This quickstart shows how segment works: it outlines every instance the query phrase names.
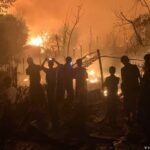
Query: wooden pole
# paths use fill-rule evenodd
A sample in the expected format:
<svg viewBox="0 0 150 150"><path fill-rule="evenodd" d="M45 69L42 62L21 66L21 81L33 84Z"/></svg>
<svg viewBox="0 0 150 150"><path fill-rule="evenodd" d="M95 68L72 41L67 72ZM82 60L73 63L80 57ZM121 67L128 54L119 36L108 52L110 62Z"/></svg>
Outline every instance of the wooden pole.
<svg viewBox="0 0 150 150"><path fill-rule="evenodd" d="M23 75L25 72L25 59L24 58L22 59L23 67L22 65L23 69Z"/></svg>
<svg viewBox="0 0 150 150"><path fill-rule="evenodd" d="M80 45L80 47L81 59L83 56L83 52L82 45Z"/></svg>
<svg viewBox="0 0 150 150"><path fill-rule="evenodd" d="M99 63L100 70L101 78L101 87L103 91L104 87L104 85L103 87L104 83L103 85L104 81L103 68L102 63L100 50L98 48L97 52Z"/></svg>

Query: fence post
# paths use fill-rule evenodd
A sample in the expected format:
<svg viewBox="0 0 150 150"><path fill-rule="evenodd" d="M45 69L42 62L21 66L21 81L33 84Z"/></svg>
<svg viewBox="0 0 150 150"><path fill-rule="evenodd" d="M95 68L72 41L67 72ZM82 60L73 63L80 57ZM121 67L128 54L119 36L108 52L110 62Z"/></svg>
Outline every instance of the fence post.
<svg viewBox="0 0 150 150"><path fill-rule="evenodd" d="M103 91L104 89L104 85L103 87L104 83L103 85L104 81L103 68L102 63L100 50L98 48L97 52L99 63L100 70L101 78L101 87Z"/></svg>

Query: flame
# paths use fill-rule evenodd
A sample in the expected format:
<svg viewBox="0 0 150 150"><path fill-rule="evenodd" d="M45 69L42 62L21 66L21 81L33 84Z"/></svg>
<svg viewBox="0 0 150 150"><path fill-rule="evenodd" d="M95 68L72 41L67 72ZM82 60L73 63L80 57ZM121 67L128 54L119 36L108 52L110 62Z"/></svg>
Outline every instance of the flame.
<svg viewBox="0 0 150 150"><path fill-rule="evenodd" d="M96 78L94 79L90 79L89 82L92 83L97 83L98 81L98 79Z"/></svg>
<svg viewBox="0 0 150 150"><path fill-rule="evenodd" d="M94 70L90 70L88 74L89 76L88 81L91 83L97 83L98 82L98 78Z"/></svg>
<svg viewBox="0 0 150 150"><path fill-rule="evenodd" d="M105 89L103 92L104 96L107 97L108 95L108 91Z"/></svg>
<svg viewBox="0 0 150 150"><path fill-rule="evenodd" d="M42 37L40 36L36 36L38 37L31 37L28 43L29 45L40 46L42 47L44 42Z"/></svg>
<svg viewBox="0 0 150 150"><path fill-rule="evenodd" d="M26 78L22 81L27 82L30 80L27 78Z"/></svg>
<svg viewBox="0 0 150 150"><path fill-rule="evenodd" d="M93 70L92 69L89 73L90 76L95 76L95 71Z"/></svg>

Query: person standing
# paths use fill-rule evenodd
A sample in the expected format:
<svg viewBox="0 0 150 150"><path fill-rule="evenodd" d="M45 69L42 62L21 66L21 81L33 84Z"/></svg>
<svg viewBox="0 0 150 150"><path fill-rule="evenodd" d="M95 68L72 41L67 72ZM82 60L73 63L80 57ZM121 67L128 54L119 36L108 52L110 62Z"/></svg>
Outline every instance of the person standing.
<svg viewBox="0 0 150 150"><path fill-rule="evenodd" d="M136 120L137 115L137 111L138 95L140 86L141 78L140 72L137 66L130 63L128 56L122 56L121 59L121 61L124 66L121 70L122 84L121 86L123 95L124 97L124 107L128 120L129 124L130 123Z"/></svg>
<svg viewBox="0 0 150 150"><path fill-rule="evenodd" d="M42 66L43 71L46 73L46 77L47 89L48 105L49 111L51 116L52 126L54 128L58 125L57 122L58 120L57 115L57 111L56 96L56 88L57 76L57 72L55 67L54 69L54 60L50 58L48 59L46 58L43 63ZM48 66L49 68L44 67L46 61L48 61Z"/></svg>
<svg viewBox="0 0 150 150"><path fill-rule="evenodd" d="M76 97L81 99L82 100L86 99L87 89L87 81L88 75L85 68L83 67L82 66L82 59L79 59L76 61L77 65L77 66L74 70L74 77L76 81Z"/></svg>
<svg viewBox="0 0 150 150"><path fill-rule="evenodd" d="M85 68L83 67L82 66L82 59L77 59L76 62L77 66L74 70L74 74L76 89L75 95L76 101L78 105L76 105L76 111L75 120L74 118L75 123L73 124L77 124L75 126L75 133L77 133L81 135L85 135L87 134L86 129L87 113L87 81L88 75Z"/></svg>
<svg viewBox="0 0 150 150"><path fill-rule="evenodd" d="M139 123L141 126L143 130L144 134L146 138L146 141L144 142L150 143L150 54L146 54L144 58L145 61L144 66L144 73L141 84L140 96L139 101L138 118Z"/></svg>
<svg viewBox="0 0 150 150"><path fill-rule="evenodd" d="M114 66L111 66L109 69L110 76L107 77L104 83L104 87L106 87L108 95L108 106L107 117L109 124L113 126L116 125L117 113L117 107L118 93L118 89L119 79L120 81L119 77L118 77L115 75L116 69Z"/></svg>
<svg viewBox="0 0 150 150"><path fill-rule="evenodd" d="M57 70L57 76L56 91L56 97L57 103L59 114L60 117L61 115L62 109L64 105L65 95L64 81L64 77L63 66L64 65L60 64L55 60L55 61L57 64L58 65Z"/></svg>
<svg viewBox="0 0 150 150"><path fill-rule="evenodd" d="M73 101L74 97L73 83L74 73L73 74L74 70L73 72L72 62L72 58L70 57L66 57L66 62L63 67L63 71L64 83L64 89L67 93L67 102L71 103Z"/></svg>
<svg viewBox="0 0 150 150"><path fill-rule="evenodd" d="M30 83L29 89L30 88L29 90L30 98L32 106L32 108L35 112L36 113L37 111L41 111L41 109L45 107L45 99L44 92L42 86L40 82L41 78L40 76L40 72L42 69L43 68L39 65L37 65L32 61L34 60L30 57L27 58L28 68L26 69L26 73L29 77Z"/></svg>

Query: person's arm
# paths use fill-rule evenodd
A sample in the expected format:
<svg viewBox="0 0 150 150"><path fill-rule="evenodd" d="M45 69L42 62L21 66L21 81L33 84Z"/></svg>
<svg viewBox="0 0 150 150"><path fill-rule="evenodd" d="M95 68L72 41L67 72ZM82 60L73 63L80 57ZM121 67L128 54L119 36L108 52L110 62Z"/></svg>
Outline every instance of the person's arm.
<svg viewBox="0 0 150 150"><path fill-rule="evenodd" d="M41 68L45 73L47 70L46 66L45 68L44 66L47 60L47 59L46 57L41 66Z"/></svg>
<svg viewBox="0 0 150 150"><path fill-rule="evenodd" d="M122 79L121 88L123 94L124 92L124 88L123 81L124 83L124 78L123 67L121 70L121 81Z"/></svg>
<svg viewBox="0 0 150 150"><path fill-rule="evenodd" d="M88 79L88 74L85 68L85 78Z"/></svg>
<svg viewBox="0 0 150 150"><path fill-rule="evenodd" d="M53 58L52 60L59 66L60 65L61 65L58 61Z"/></svg>
<svg viewBox="0 0 150 150"><path fill-rule="evenodd" d="M88 73L87 72L85 73L86 79L88 79Z"/></svg>
<svg viewBox="0 0 150 150"><path fill-rule="evenodd" d="M47 60L47 59L46 57L41 66L43 68Z"/></svg>
<svg viewBox="0 0 150 150"><path fill-rule="evenodd" d="M120 80L119 76L118 78L117 76L117 84L119 84Z"/></svg>
<svg viewBox="0 0 150 150"><path fill-rule="evenodd" d="M106 78L103 84L104 89L106 87L107 87L108 82L108 78Z"/></svg>
<svg viewBox="0 0 150 150"><path fill-rule="evenodd" d="M29 66L26 70L26 74L29 75L30 75L30 70Z"/></svg>
<svg viewBox="0 0 150 150"><path fill-rule="evenodd" d="M139 70L137 66L136 67L137 73L139 80L139 81L141 85L142 77Z"/></svg>

